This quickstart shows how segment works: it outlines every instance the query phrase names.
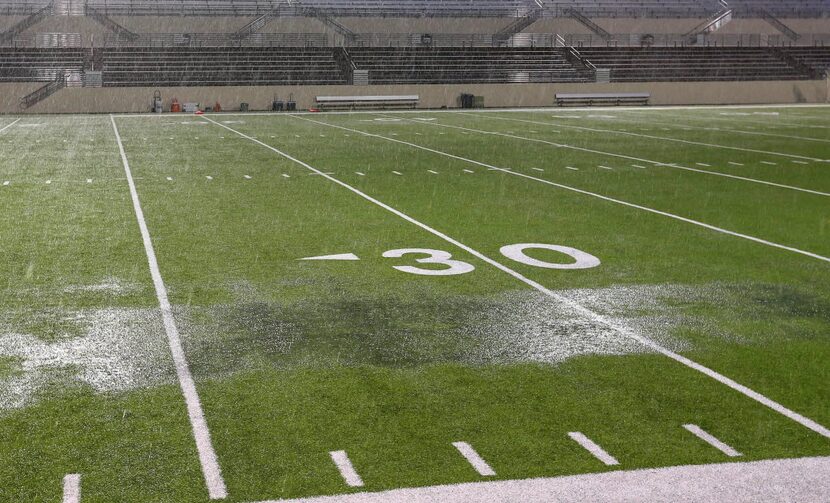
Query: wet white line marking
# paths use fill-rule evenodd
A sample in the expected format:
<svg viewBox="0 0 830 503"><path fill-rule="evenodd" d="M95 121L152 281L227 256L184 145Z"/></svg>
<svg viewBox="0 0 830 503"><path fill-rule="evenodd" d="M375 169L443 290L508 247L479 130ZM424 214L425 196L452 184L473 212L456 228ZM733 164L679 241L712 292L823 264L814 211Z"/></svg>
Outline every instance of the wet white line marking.
<svg viewBox="0 0 830 503"><path fill-rule="evenodd" d="M630 161L643 162L659 166L670 167L676 169L724 177L797 191L830 197L830 193L772 182L729 174L716 171L712 171L685 166L681 166L675 163L663 163L651 160L639 158L627 155L595 150L571 145L557 143L539 139L506 134L492 131L481 130L445 124L435 123L427 123L431 126L471 131L482 134L502 136L531 142L535 142L550 145L556 147L626 159ZM519 120L517 119L504 119L507 120Z"/></svg>
<svg viewBox="0 0 830 503"><path fill-rule="evenodd" d="M574 167L568 166L566 166L565 169L574 170L578 171L579 169Z"/></svg>
<svg viewBox="0 0 830 503"><path fill-rule="evenodd" d="M211 176L206 176L207 180L213 180L213 177Z"/></svg>
<svg viewBox="0 0 830 503"><path fill-rule="evenodd" d="M361 478L354 468L346 452L341 450L342 451L333 451L329 453L336 466L347 485L351 487L362 487L364 484Z"/></svg>
<svg viewBox="0 0 830 503"><path fill-rule="evenodd" d="M282 174L282 177L286 178L290 178L290 175L286 174Z"/></svg>
<svg viewBox="0 0 830 503"><path fill-rule="evenodd" d="M743 455L730 446L724 443L698 426L693 424L686 424L682 426L694 435L722 452L729 457L738 457Z"/></svg>
<svg viewBox="0 0 830 503"><path fill-rule="evenodd" d="M811 252L773 242L745 234L740 233L688 218L595 193L567 185L557 183L522 173L512 171L485 163L398 139L394 139L375 134L322 122L304 117L291 115L296 119L314 123L328 127L349 130L367 136L405 145L439 155L484 167L503 171L524 178L536 181L567 190L615 203L660 215L709 229L717 232L752 241L760 244L800 254L826 262L830 262L830 258ZM443 126L435 123L429 123L430 125ZM448 126L454 128L459 126Z"/></svg>
<svg viewBox="0 0 830 503"><path fill-rule="evenodd" d="M604 449L580 432L569 432L568 436L579 444L606 465L611 466L617 465L619 464L618 460L605 451Z"/></svg>
<svg viewBox="0 0 830 503"><path fill-rule="evenodd" d="M761 164L769 165L773 166L777 165L777 163L768 161L760 161Z"/></svg>
<svg viewBox="0 0 830 503"><path fill-rule="evenodd" d="M530 168L533 170L540 172L544 172L544 169L538 168Z"/></svg>
<svg viewBox="0 0 830 503"><path fill-rule="evenodd" d="M20 121L21 119L20 117L9 124L1 128L0 129L0 133L10 128Z"/></svg>
<svg viewBox="0 0 830 503"><path fill-rule="evenodd" d="M436 175L439 174L437 171L431 170L427 170L428 172Z"/></svg>
<svg viewBox="0 0 830 503"><path fill-rule="evenodd" d="M711 167L711 165L709 164L697 162L696 165L704 167Z"/></svg>
<svg viewBox="0 0 830 503"><path fill-rule="evenodd" d="M81 497L81 488L80 484L81 476L80 474L67 474L63 479L63 494L62 503L80 503Z"/></svg>
<svg viewBox="0 0 830 503"><path fill-rule="evenodd" d="M354 172L358 175L361 176L365 176L365 174L361 172Z"/></svg>
<svg viewBox="0 0 830 503"><path fill-rule="evenodd" d="M467 173L474 174L474 171L466 169L463 169L463 172Z"/></svg>
<svg viewBox="0 0 830 503"><path fill-rule="evenodd" d="M172 181L174 179L171 177L166 177L167 182L168 181Z"/></svg>
<svg viewBox="0 0 830 503"><path fill-rule="evenodd" d="M729 161L728 164L736 166L744 166L744 164L736 162Z"/></svg>
<svg viewBox="0 0 830 503"><path fill-rule="evenodd" d="M210 437L209 431L196 387L191 374L168 298L167 290L160 272L154 249L125 151L114 117L110 115L111 120L127 180L133 204L163 320L164 326L179 382L185 401L202 469L210 499L223 499L227 497L227 491Z"/></svg>
<svg viewBox="0 0 830 503"><path fill-rule="evenodd" d="M4 186L8 186L10 183L10 181L4 181L3 184Z"/></svg>
<svg viewBox="0 0 830 503"><path fill-rule="evenodd" d="M643 169L648 169L644 166L636 164L632 164L631 166L636 168Z"/></svg>
<svg viewBox="0 0 830 503"><path fill-rule="evenodd" d="M805 165L806 165L810 163L802 161L796 160L792 160L791 162L798 164Z"/></svg>
<svg viewBox="0 0 830 503"><path fill-rule="evenodd" d="M496 476L495 472L488 464L467 442L453 442L452 444L480 475L485 476Z"/></svg>
<svg viewBox="0 0 830 503"><path fill-rule="evenodd" d="M694 141L682 139L640 134L641 133L623 132L616 130L592 128L581 126L568 125L520 119L486 115L481 116L487 118L541 125L554 125L558 127L563 127L594 132L608 133L641 137L664 141L676 142L714 148L733 150L785 157L796 158L804 160L818 160L813 158L799 155L753 149ZM472 114L464 112L454 112L460 115L472 115Z"/></svg>
<svg viewBox="0 0 830 503"><path fill-rule="evenodd" d="M251 179L252 177L248 175L243 175L245 179Z"/></svg>
<svg viewBox="0 0 830 503"><path fill-rule="evenodd" d="M650 339L612 321L572 300L562 296L468 246L353 187L331 176L323 175L330 181L418 227L452 244L553 299L569 306L581 314L618 332L671 359L703 374L795 421L805 427L825 437L830 438L830 430L814 421L719 373L664 347ZM747 239L803 254L829 262L829 258L724 230L713 226L656 210L617 200L597 194L523 174L502 169L504 172L586 195L640 209ZM366 136L382 139L485 167L495 167L490 165L408 142L314 120L298 115L288 115L296 119L338 129L346 130ZM203 116L204 119L248 139L313 172L321 173L318 169L271 146L253 139L243 133Z"/></svg>
<svg viewBox="0 0 830 503"><path fill-rule="evenodd" d="M613 170L613 168L606 166L602 165L598 165L598 168L603 169L609 170Z"/></svg>
<svg viewBox="0 0 830 503"><path fill-rule="evenodd" d="M393 170L392 173L399 176L402 176L402 173Z"/></svg>

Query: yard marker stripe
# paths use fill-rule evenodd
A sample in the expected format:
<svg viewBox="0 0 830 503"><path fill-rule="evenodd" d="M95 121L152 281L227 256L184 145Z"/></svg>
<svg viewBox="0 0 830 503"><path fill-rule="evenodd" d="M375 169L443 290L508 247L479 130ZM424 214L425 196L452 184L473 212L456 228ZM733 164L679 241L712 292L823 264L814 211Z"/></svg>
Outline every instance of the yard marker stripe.
<svg viewBox="0 0 830 503"><path fill-rule="evenodd" d="M741 180L749 182L772 186L823 196L830 197L830 193L762 180L724 173L678 165L677 163L665 163L626 155L591 149L564 144L533 138L524 137L510 134L492 131L474 129L458 126L431 122L429 123L423 123L433 126L472 131L482 134L499 136L533 142L547 144L552 146L596 154L616 157L638 162L644 162L660 166L707 174ZM403 119L411 122L415 122L408 119Z"/></svg>
<svg viewBox="0 0 830 503"><path fill-rule="evenodd" d="M522 282L551 298L569 306L587 317L616 331L684 365L704 374L738 392L766 406L825 437L830 438L830 430L810 419L805 417L711 369L695 362L662 346L657 343L622 326L619 326L612 321L572 300L558 294L512 269L492 259L470 247L390 206L350 185L320 171L308 164L276 148L202 115L202 118L252 141L310 170L321 174L330 181L350 191L368 201L386 210L461 249ZM449 154L423 147L403 141L390 139L377 135L330 124L290 114L289 117L346 130L369 136L375 136L461 160L465 159ZM609 198L566 186L560 187L613 201ZM541 181L543 180L502 169L504 172ZM477 161L469 161L487 167L491 167ZM665 216L687 220L670 214ZM656 213L657 210L642 208ZM817 256L829 262L828 258ZM706 227L718 228L698 223ZM622 203L636 207L630 203Z"/></svg>
<svg viewBox="0 0 830 503"><path fill-rule="evenodd" d="M379 135L298 116L291 116L298 119L330 127L348 130L368 136L406 145L422 150L484 167L493 169L567 190L638 209L706 228L710 230L745 239L772 247L796 253L827 262L830 262L830 258L811 252L769 241L745 234L740 233L688 218L595 193L585 190L547 180L523 173L511 171L507 168L498 167L485 163L401 140L386 137Z"/></svg>
<svg viewBox="0 0 830 503"><path fill-rule="evenodd" d="M728 164L734 165L737 166L744 166L744 164L736 162L729 161ZM801 161L796 161L799 162Z"/></svg>
<svg viewBox="0 0 830 503"><path fill-rule="evenodd" d="M15 125L15 124L21 120L21 118L18 118L9 124L1 128L0 129L0 133L10 128Z"/></svg>
<svg viewBox="0 0 830 503"><path fill-rule="evenodd" d="M364 484L361 478L354 468L346 452L342 450L338 451L333 451L329 453L331 458L335 464L347 485L351 487L362 487Z"/></svg>
<svg viewBox="0 0 830 503"><path fill-rule="evenodd" d="M611 466L618 465L619 461L597 444L580 432L569 432L568 436L592 454L606 465Z"/></svg>
<svg viewBox="0 0 830 503"><path fill-rule="evenodd" d="M81 497L80 474L67 474L63 479L63 492L62 503L80 503Z"/></svg>
<svg viewBox="0 0 830 503"><path fill-rule="evenodd" d="M466 442L453 442L452 444L459 452L472 466L481 476L496 476L495 472L483 458L473 449L471 445Z"/></svg>
<svg viewBox="0 0 830 503"><path fill-rule="evenodd" d="M636 168L643 169L648 169L644 166L636 164L632 164L631 166Z"/></svg>
<svg viewBox="0 0 830 503"><path fill-rule="evenodd" d="M110 115L111 120L128 183L134 209L142 237L154 286L162 315L164 326L179 382L185 401L202 469L210 499L223 499L227 497L227 492L215 451L212 444L208 427L202 408L197 390L191 374L168 298L167 290L162 278L148 228L145 219L124 147L114 117Z"/></svg>
<svg viewBox="0 0 830 503"><path fill-rule="evenodd" d="M722 452L729 457L738 457L742 455L741 453L735 450L735 449L724 443L698 426L693 424L686 424L682 426L694 435Z"/></svg>
<svg viewBox="0 0 830 503"><path fill-rule="evenodd" d="M487 118L527 123L531 124L556 126L588 131L595 132L608 133L634 136L658 140L676 142L708 147L741 151L757 153L778 156L810 160L821 160L819 159L799 155L753 149L701 142L690 140L649 135L638 133L626 132L610 129L591 128L583 126L568 125L550 122L544 122L486 115L481 116ZM463 112L455 112L462 115L471 115L471 114ZM667 131L669 129L662 128Z"/></svg>

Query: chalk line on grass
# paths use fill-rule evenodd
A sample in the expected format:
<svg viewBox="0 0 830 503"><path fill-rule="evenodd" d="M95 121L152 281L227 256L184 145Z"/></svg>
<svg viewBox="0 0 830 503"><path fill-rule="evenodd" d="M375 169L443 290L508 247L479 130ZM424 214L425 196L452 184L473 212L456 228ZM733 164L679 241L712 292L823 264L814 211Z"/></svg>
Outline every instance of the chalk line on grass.
<svg viewBox="0 0 830 503"><path fill-rule="evenodd" d="M646 337L614 322L574 301L557 293L552 290L434 228L427 225L338 179L326 174L310 165L272 146L257 140L246 134L217 122L203 115L202 118L222 127L312 171L320 174L325 178L364 199L459 248L555 300L569 306L577 312L596 322L606 326L669 358L709 377L783 415L826 438L830 438L830 431L822 425L715 371L666 348ZM347 128L336 126L299 116L288 115L296 119L367 135L405 144L461 160L463 158L406 142ZM561 187L591 195L598 196L578 189L563 186ZM534 179L530 176L504 170L503 172ZM475 161L471 161L485 167L491 167ZM824 260L830 262L830 258L820 257ZM611 199L600 195L604 199Z"/></svg>
<svg viewBox="0 0 830 503"><path fill-rule="evenodd" d="M331 458L347 485L351 487L361 487L365 484L362 479L355 469L346 452L342 450L338 451L333 451L329 453Z"/></svg>
<svg viewBox="0 0 830 503"><path fill-rule="evenodd" d="M160 271L151 238L144 216L125 150L114 118L111 114L110 118L127 180L135 214L137 219L162 316L165 330L180 386L186 405L206 485L211 499L223 499L227 497L226 488L199 397L187 360L168 297L168 293Z"/></svg>
<svg viewBox="0 0 830 503"><path fill-rule="evenodd" d="M80 484L81 474L67 474L63 479L63 492L62 503L80 503L81 499L81 488Z"/></svg>
<svg viewBox="0 0 830 503"><path fill-rule="evenodd" d="M9 124L1 128L0 129L0 133L1 133L10 128L16 124L22 119L18 118Z"/></svg>
<svg viewBox="0 0 830 503"><path fill-rule="evenodd" d="M568 436L588 451L595 457L608 466L618 465L619 461L597 444L581 432L569 432Z"/></svg>
<svg viewBox="0 0 830 503"><path fill-rule="evenodd" d="M489 464L475 451L471 445L466 442L459 441L451 443L479 474L483 476L495 476L496 474Z"/></svg>
<svg viewBox="0 0 830 503"><path fill-rule="evenodd" d="M719 450L729 457L740 457L742 454L730 446L721 441L698 426L693 424L686 424L682 427L700 439Z"/></svg>

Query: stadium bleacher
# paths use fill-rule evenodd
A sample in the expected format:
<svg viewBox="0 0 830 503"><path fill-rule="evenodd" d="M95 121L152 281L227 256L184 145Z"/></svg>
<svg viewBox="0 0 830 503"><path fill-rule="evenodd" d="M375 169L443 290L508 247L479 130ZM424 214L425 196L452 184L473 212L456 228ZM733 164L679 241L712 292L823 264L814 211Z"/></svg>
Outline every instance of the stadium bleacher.
<svg viewBox="0 0 830 503"><path fill-rule="evenodd" d="M378 84L399 83L499 83L522 82L585 82L590 77L570 64L560 50L548 48L353 48L348 50L357 69L369 70L370 83Z"/></svg>
<svg viewBox="0 0 830 503"><path fill-rule="evenodd" d="M743 48L731 47L710 48L706 47L696 48L636 48L582 48L579 53L597 67L611 69L611 82L712 81L776 80L810 79L810 75L795 68L766 48Z"/></svg>
<svg viewBox="0 0 830 503"><path fill-rule="evenodd" d="M86 52L82 49L54 49L0 48L0 82L40 82L53 81L60 74L71 72L79 73L84 69Z"/></svg>
<svg viewBox="0 0 830 503"><path fill-rule="evenodd" d="M790 47L785 50L786 53L793 57L798 61L812 68L826 72L830 69L830 46L826 47Z"/></svg>
<svg viewBox="0 0 830 503"><path fill-rule="evenodd" d="M170 86L271 85L307 85L346 84L347 80L334 57L333 49L299 48L150 48L106 49L100 50L104 85L110 87L137 86Z"/></svg>

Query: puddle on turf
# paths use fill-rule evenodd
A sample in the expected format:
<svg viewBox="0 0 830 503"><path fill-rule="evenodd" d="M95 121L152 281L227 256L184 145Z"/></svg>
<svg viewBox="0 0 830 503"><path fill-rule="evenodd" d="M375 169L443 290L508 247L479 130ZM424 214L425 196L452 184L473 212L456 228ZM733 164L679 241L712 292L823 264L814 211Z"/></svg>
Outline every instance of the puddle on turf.
<svg viewBox="0 0 830 503"><path fill-rule="evenodd" d="M46 340L38 335L21 331L19 324L9 323L10 319L20 318L16 315L0 319L0 358L4 363L4 372L0 374L0 410L20 408L35 403L39 393L53 386L86 386L97 392L119 392L176 382L158 309L111 308L107 309L74 311L53 309L32 314L40 318L51 316L65 320L60 326L61 332Z"/></svg>
<svg viewBox="0 0 830 503"><path fill-rule="evenodd" d="M206 307L175 306L175 314L193 375L198 379L218 379L249 370L303 366L370 365L405 367L441 363L474 365L532 363L555 364L580 355L622 355L645 351L639 344L532 290L513 291L491 297L437 296L427 292L408 298L354 298L348 289L334 288L332 301L307 300L285 305L262 301L263 296L250 284L242 283L231 288L236 302ZM158 310L153 308L49 309L0 313L0 411L32 405L42 391L82 385L99 393L126 391L177 382ZM673 350L689 349L691 343L676 335L694 333L745 343L763 341L763 334L746 341L728 331L732 323L772 320L788 336L815 336L812 332L786 320L818 320L816 327L830 324L830 303L789 287L750 284L740 285L711 284L702 286L655 285L565 290L558 293ZM130 287L106 280L81 291L131 292Z"/></svg>

